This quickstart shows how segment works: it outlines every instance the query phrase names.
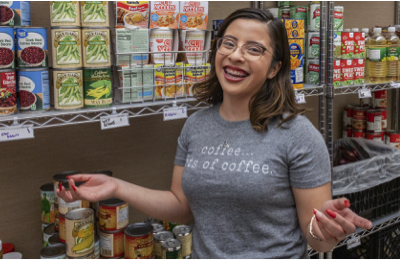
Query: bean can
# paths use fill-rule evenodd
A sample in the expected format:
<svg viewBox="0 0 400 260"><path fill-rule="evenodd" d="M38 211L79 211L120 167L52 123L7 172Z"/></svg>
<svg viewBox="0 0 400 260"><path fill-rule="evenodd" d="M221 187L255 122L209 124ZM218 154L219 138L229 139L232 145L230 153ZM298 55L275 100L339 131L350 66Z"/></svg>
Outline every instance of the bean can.
<svg viewBox="0 0 400 260"><path fill-rule="evenodd" d="M14 55L15 50L14 29L13 27L0 27L0 69L13 68L15 68Z"/></svg>
<svg viewBox="0 0 400 260"><path fill-rule="evenodd" d="M353 112L354 106L352 105L347 105L344 107L343 116L343 126L350 126L351 128L352 124Z"/></svg>
<svg viewBox="0 0 400 260"><path fill-rule="evenodd" d="M333 46L334 50L333 52L334 58L335 60L339 59L340 61L341 57L341 33L343 32L338 31L334 31L333 38Z"/></svg>
<svg viewBox="0 0 400 260"><path fill-rule="evenodd" d="M344 9L343 6L335 6L334 9L334 30L337 31L343 31L343 13Z"/></svg>
<svg viewBox="0 0 400 260"><path fill-rule="evenodd" d="M83 72L81 68L76 69L70 69L66 70L58 69L53 70L54 104L55 109L63 110L76 109L84 107L83 88Z"/></svg>
<svg viewBox="0 0 400 260"><path fill-rule="evenodd" d="M6 116L14 114L17 112L17 96L16 77L16 73L14 69L6 69L4 70L0 70L0 116Z"/></svg>
<svg viewBox="0 0 400 260"><path fill-rule="evenodd" d="M124 230L125 236L124 235L125 255L125 259L151 259L153 256L153 229L152 225L144 223L136 223L130 225Z"/></svg>
<svg viewBox="0 0 400 260"><path fill-rule="evenodd" d="M162 259L182 259L182 243L177 239L170 239L162 243L161 249L162 255Z"/></svg>
<svg viewBox="0 0 400 260"><path fill-rule="evenodd" d="M341 40L342 44L341 51L341 58L344 59L353 59L354 57L354 33L352 32L342 32L341 35Z"/></svg>
<svg viewBox="0 0 400 260"><path fill-rule="evenodd" d="M320 29L320 4L311 4L308 6L308 10L307 25L308 31L319 31Z"/></svg>
<svg viewBox="0 0 400 260"><path fill-rule="evenodd" d="M376 133L376 132L381 133L382 131L382 111L380 110L375 109L371 109L367 111L367 129L369 132Z"/></svg>
<svg viewBox="0 0 400 260"><path fill-rule="evenodd" d="M333 60L333 86L335 87L337 87L341 86L341 61L339 60Z"/></svg>
<svg viewBox="0 0 400 260"><path fill-rule="evenodd" d="M83 67L102 67L111 66L110 47L110 30L107 28L86 28L82 30L83 54Z"/></svg>
<svg viewBox="0 0 400 260"><path fill-rule="evenodd" d="M319 60L311 60L311 59L306 61L306 83L315 85L319 85L319 72L320 68L319 64Z"/></svg>
<svg viewBox="0 0 400 260"><path fill-rule="evenodd" d="M84 91L85 107L108 107L112 105L112 94L111 67L106 67L104 68L84 68Z"/></svg>
<svg viewBox="0 0 400 260"><path fill-rule="evenodd" d="M353 129L352 132L352 137L355 138L366 138L366 131L362 130Z"/></svg>
<svg viewBox="0 0 400 260"><path fill-rule="evenodd" d="M80 17L80 12L79 1L50 1L50 16L51 26L81 26Z"/></svg>
<svg viewBox="0 0 400 260"><path fill-rule="evenodd" d="M92 209L83 208L81 209L76 209L68 212L65 217L66 219L66 253L68 257L83 257L89 254L94 254L94 215Z"/></svg>
<svg viewBox="0 0 400 260"><path fill-rule="evenodd" d="M176 238L181 242L182 246L182 257L184 258L190 256L192 253L192 228L186 225L179 225L181 226L177 226L173 229L173 233Z"/></svg>
<svg viewBox="0 0 400 260"><path fill-rule="evenodd" d="M82 67L82 57L81 34L81 29L78 27L67 27L63 28L57 27L52 27L51 36L52 34L52 52L53 68L77 68Z"/></svg>
<svg viewBox="0 0 400 260"><path fill-rule="evenodd" d="M368 109L364 107L355 107L357 108L353 108L353 112L352 125L353 129L357 130L361 130L365 131L367 127L366 117L367 115L367 111Z"/></svg>
<svg viewBox="0 0 400 260"><path fill-rule="evenodd" d="M124 228L128 225L129 221L129 208L128 203L116 198L111 198L111 199L100 201L99 206L99 221L100 229L106 231L111 231L120 230Z"/></svg>
<svg viewBox="0 0 400 260"><path fill-rule="evenodd" d="M341 82L342 86L353 85L354 85L354 71L353 60L349 59L342 59L341 62Z"/></svg>
<svg viewBox="0 0 400 260"><path fill-rule="evenodd" d="M59 234L60 233L56 233L52 235L48 240L48 242L49 246L53 246L59 244L64 244L60 241Z"/></svg>
<svg viewBox="0 0 400 260"><path fill-rule="evenodd" d="M47 33L47 29L44 27L23 27L16 29L17 51L17 63L19 68L32 68L30 67L39 68L44 68L48 67L48 54Z"/></svg>
<svg viewBox="0 0 400 260"><path fill-rule="evenodd" d="M365 80L365 60L362 58L358 59L354 59L353 62L354 84L364 84Z"/></svg>
<svg viewBox="0 0 400 260"><path fill-rule="evenodd" d="M162 231L155 234L154 235L154 248L153 250L154 256L156 259L160 259L162 258L162 254L161 249L162 243L170 239L174 238L174 236L172 232L168 231Z"/></svg>
<svg viewBox="0 0 400 260"><path fill-rule="evenodd" d="M18 72L18 85L17 85L20 101L20 107L21 111L28 112L43 112L50 109L50 101L49 78L49 73L48 69L42 68L40 69L20 69Z"/></svg>
<svg viewBox="0 0 400 260"><path fill-rule="evenodd" d="M387 107L387 90L380 90L372 93L373 100L373 104L374 108L381 109L386 109Z"/></svg>
<svg viewBox="0 0 400 260"><path fill-rule="evenodd" d="M42 249L40 253L40 258L43 259L66 259L66 250L65 245L61 244L57 244L59 245L50 246Z"/></svg>
<svg viewBox="0 0 400 260"><path fill-rule="evenodd" d="M54 224L50 224L50 225L46 227L43 231L43 238L42 243L44 248L45 247L49 246L48 241L49 238L53 235L57 233L56 229L55 231L55 226Z"/></svg>
<svg viewBox="0 0 400 260"><path fill-rule="evenodd" d="M343 136L342 138L352 137L352 128L350 127L345 127L343 130Z"/></svg>
<svg viewBox="0 0 400 260"><path fill-rule="evenodd" d="M30 26L31 24L30 7L30 1L1 1L0 4L0 23L1 25L12 26Z"/></svg>
<svg viewBox="0 0 400 260"><path fill-rule="evenodd" d="M164 231L164 225L160 223L151 223L151 224L153 227L153 233L155 234L159 232Z"/></svg>
<svg viewBox="0 0 400 260"><path fill-rule="evenodd" d="M109 232L100 230L99 234L100 238L100 244L101 246L100 251L100 255L104 258L115 258L120 257L124 255L124 230L115 231L111 231Z"/></svg>
<svg viewBox="0 0 400 260"><path fill-rule="evenodd" d="M41 193L41 219L42 223L53 223L54 221L54 188L53 183L49 183L45 184L40 187Z"/></svg>
<svg viewBox="0 0 400 260"><path fill-rule="evenodd" d="M318 59L320 54L320 33L318 32L311 32L307 33L307 58L312 59Z"/></svg>
<svg viewBox="0 0 400 260"><path fill-rule="evenodd" d="M304 20L304 24L307 25L307 6L293 6L291 7L290 8L290 18L293 19L302 19ZM306 27L305 29L307 29Z"/></svg>
<svg viewBox="0 0 400 260"><path fill-rule="evenodd" d="M80 2L81 8L81 26L84 27L109 27L109 6L107 1L82 1Z"/></svg>

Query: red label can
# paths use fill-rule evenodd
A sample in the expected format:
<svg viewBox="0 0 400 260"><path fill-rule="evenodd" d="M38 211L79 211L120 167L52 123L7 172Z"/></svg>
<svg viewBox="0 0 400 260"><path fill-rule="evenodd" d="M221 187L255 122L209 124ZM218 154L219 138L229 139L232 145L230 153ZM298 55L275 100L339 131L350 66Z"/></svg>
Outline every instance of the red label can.
<svg viewBox="0 0 400 260"><path fill-rule="evenodd" d="M369 132L376 133L381 133L382 131L382 111L380 110L368 110L367 113L367 129Z"/></svg>
<svg viewBox="0 0 400 260"><path fill-rule="evenodd" d="M354 84L364 84L365 80L364 82L365 75L364 77L365 60L362 58L360 59L354 59L353 62L354 70Z"/></svg>
<svg viewBox="0 0 400 260"><path fill-rule="evenodd" d="M390 146L395 148L400 149L400 132L396 132L398 131L394 132L391 132L390 135L389 140L389 144Z"/></svg>
<svg viewBox="0 0 400 260"><path fill-rule="evenodd" d="M333 63L333 85L334 87L338 87L341 86L341 61L339 60L334 60Z"/></svg>
<svg viewBox="0 0 400 260"><path fill-rule="evenodd" d="M290 19L290 8L282 8L282 19Z"/></svg>
<svg viewBox="0 0 400 260"><path fill-rule="evenodd" d="M354 129L352 131L352 137L355 138L365 138L366 136L366 132L362 130L358 130Z"/></svg>
<svg viewBox="0 0 400 260"><path fill-rule="evenodd" d="M373 107L372 102L372 98L361 98L360 101L360 106L362 107L371 108Z"/></svg>
<svg viewBox="0 0 400 260"><path fill-rule="evenodd" d="M9 115L14 114L17 112L17 100L16 79L16 75L15 70L11 69L7 69L9 70L4 70L0 71L0 116L5 116Z"/></svg>
<svg viewBox="0 0 400 260"><path fill-rule="evenodd" d="M341 62L341 85L345 86L348 85L354 85L354 73L353 60L349 59L342 59Z"/></svg>
<svg viewBox="0 0 400 260"><path fill-rule="evenodd" d="M350 105L348 105L344 107L343 116L343 125L344 127L349 126L353 125L352 124L353 110L354 106Z"/></svg>
<svg viewBox="0 0 400 260"><path fill-rule="evenodd" d="M341 35L341 43L342 41L341 48L341 58L344 59L353 59L354 57L354 34L353 32L342 32Z"/></svg>
<svg viewBox="0 0 400 260"><path fill-rule="evenodd" d="M391 133L397 132L394 130L388 130L384 133L385 139L385 144L389 145L390 143L390 137Z"/></svg>
<svg viewBox="0 0 400 260"><path fill-rule="evenodd" d="M363 59L365 58L365 33L361 32L354 32L354 43L355 47L354 52L354 58L358 58Z"/></svg>
<svg viewBox="0 0 400 260"><path fill-rule="evenodd" d="M366 118L367 108L361 107L357 107L353 109L353 113L352 124L353 129L358 130L366 130L367 126Z"/></svg>
<svg viewBox="0 0 400 260"><path fill-rule="evenodd" d="M343 138L352 137L352 128L350 127L345 127L343 130Z"/></svg>
<svg viewBox="0 0 400 260"><path fill-rule="evenodd" d="M382 115L382 129L385 130L387 129L387 110L385 109L381 109Z"/></svg>
<svg viewBox="0 0 400 260"><path fill-rule="evenodd" d="M381 90L373 92L373 104L374 108L377 108L382 109L387 108L387 90Z"/></svg>
<svg viewBox="0 0 400 260"><path fill-rule="evenodd" d="M367 132L366 138L369 140L377 141L381 143L383 143L382 136L382 132Z"/></svg>

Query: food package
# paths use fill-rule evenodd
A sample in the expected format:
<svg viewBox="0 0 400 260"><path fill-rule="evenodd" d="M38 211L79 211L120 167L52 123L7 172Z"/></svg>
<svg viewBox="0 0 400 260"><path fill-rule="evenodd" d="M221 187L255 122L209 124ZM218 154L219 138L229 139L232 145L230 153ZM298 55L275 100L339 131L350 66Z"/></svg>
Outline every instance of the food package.
<svg viewBox="0 0 400 260"><path fill-rule="evenodd" d="M184 78L185 83L186 93L188 97L190 97L194 96L193 84L203 82L207 80L210 72L210 65L209 63L205 63L201 66L197 67L191 64L186 64L185 67L185 80Z"/></svg>
<svg viewBox="0 0 400 260"><path fill-rule="evenodd" d="M151 6L150 11L151 9L150 20L150 28L159 28L163 27L173 29L178 29L179 19L179 1L151 1Z"/></svg>
<svg viewBox="0 0 400 260"><path fill-rule="evenodd" d="M165 52L178 51L179 47L179 41L178 30L175 30L167 28L158 28L154 29L151 29L149 39L150 37L150 51L154 53L151 56L152 63L157 64L171 65L175 63L177 59L177 54L171 53L163 53L157 54L157 52Z"/></svg>
<svg viewBox="0 0 400 260"><path fill-rule="evenodd" d="M111 31L111 37L115 53L121 53L144 52L149 52L149 30L147 29L130 30L125 28L118 28ZM135 55L132 55L132 60L130 64L130 55L112 55L117 57L115 63L117 65L124 66L145 64L149 63L149 54L139 54Z"/></svg>
<svg viewBox="0 0 400 260"><path fill-rule="evenodd" d="M204 34L204 43L202 50L210 50L211 46L212 31L206 30L178 30L179 37L179 51L195 51L200 49L200 43L197 38L199 35L199 33ZM200 55L195 53L194 55L188 54L180 53L177 60L188 63L194 63L199 65L207 62L209 57L209 53L205 53L201 55L201 60L199 59ZM196 42L191 42L191 39L195 41ZM191 33L194 37L190 37Z"/></svg>
<svg viewBox="0 0 400 260"><path fill-rule="evenodd" d="M149 1L116 1L114 4L115 8L116 18L116 28L124 28L135 29L140 28L145 29L149 28L148 22L149 14Z"/></svg>
<svg viewBox="0 0 400 260"><path fill-rule="evenodd" d="M158 100L179 97L185 97L185 89L183 83L183 63L176 63L172 65L154 64L155 83L156 87L155 88L155 99Z"/></svg>
<svg viewBox="0 0 400 260"><path fill-rule="evenodd" d="M287 33L289 39L304 39L305 37L304 20L302 19L285 19L284 22Z"/></svg>
<svg viewBox="0 0 400 260"><path fill-rule="evenodd" d="M301 89L303 88L304 56L304 39L289 39L290 60L291 78L291 82L292 84L294 89Z"/></svg>
<svg viewBox="0 0 400 260"><path fill-rule="evenodd" d="M208 1L181 1L180 4L179 25L179 29L201 29L205 30L207 26L208 12Z"/></svg>

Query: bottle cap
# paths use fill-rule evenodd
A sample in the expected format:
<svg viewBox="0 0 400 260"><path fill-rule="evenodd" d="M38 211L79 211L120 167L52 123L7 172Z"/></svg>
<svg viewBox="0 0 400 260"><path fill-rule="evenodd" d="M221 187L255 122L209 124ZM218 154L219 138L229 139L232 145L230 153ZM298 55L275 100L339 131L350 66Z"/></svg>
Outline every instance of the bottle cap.
<svg viewBox="0 0 400 260"><path fill-rule="evenodd" d="M357 28L352 28L352 31L355 32L359 32L359 29Z"/></svg>
<svg viewBox="0 0 400 260"><path fill-rule="evenodd" d="M369 33L369 28L362 28L362 32Z"/></svg>
<svg viewBox="0 0 400 260"><path fill-rule="evenodd" d="M389 27L388 30L388 32L393 33L395 32L395 27Z"/></svg>
<svg viewBox="0 0 400 260"><path fill-rule="evenodd" d="M373 28L373 33L381 33L382 32L382 28Z"/></svg>
<svg viewBox="0 0 400 260"><path fill-rule="evenodd" d="M350 29L344 29L344 32L350 32Z"/></svg>

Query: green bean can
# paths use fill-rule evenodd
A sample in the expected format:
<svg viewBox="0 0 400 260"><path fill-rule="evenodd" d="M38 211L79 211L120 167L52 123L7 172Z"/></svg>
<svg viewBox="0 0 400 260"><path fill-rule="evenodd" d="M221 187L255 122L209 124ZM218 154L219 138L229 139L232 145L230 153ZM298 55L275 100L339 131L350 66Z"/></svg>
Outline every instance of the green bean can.
<svg viewBox="0 0 400 260"><path fill-rule="evenodd" d="M81 29L78 27L62 27L64 28L56 27L52 27L52 54L53 68L61 69L70 68L77 68L82 67L82 57L81 34Z"/></svg>
<svg viewBox="0 0 400 260"><path fill-rule="evenodd" d="M80 1L81 11L81 23L82 27L109 27L109 8L108 1Z"/></svg>
<svg viewBox="0 0 400 260"><path fill-rule="evenodd" d="M53 71L54 101L54 105L55 109L62 110L68 110L81 108L84 106L83 89L83 72L81 68L76 69L67 69L69 70L55 69Z"/></svg>
<svg viewBox="0 0 400 260"><path fill-rule="evenodd" d="M84 68L83 72L84 74L84 89L85 107L108 107L112 105L112 90L111 67L105 67L103 68Z"/></svg>
<svg viewBox="0 0 400 260"><path fill-rule="evenodd" d="M83 44L83 67L102 67L111 66L110 49L110 32L108 28L86 28L82 30Z"/></svg>
<svg viewBox="0 0 400 260"><path fill-rule="evenodd" d="M334 59L336 60L340 60L341 58L341 33L343 32L338 31L334 31L333 42L334 53L333 51Z"/></svg>
<svg viewBox="0 0 400 260"><path fill-rule="evenodd" d="M179 241L181 240L171 238L161 244L161 259L182 259L182 243Z"/></svg>
<svg viewBox="0 0 400 260"><path fill-rule="evenodd" d="M303 19L306 26L307 22L307 6L294 6L290 7L290 18L293 19Z"/></svg>
<svg viewBox="0 0 400 260"><path fill-rule="evenodd" d="M80 26L80 14L79 1L51 1L49 2L50 6L50 16L51 26Z"/></svg>

